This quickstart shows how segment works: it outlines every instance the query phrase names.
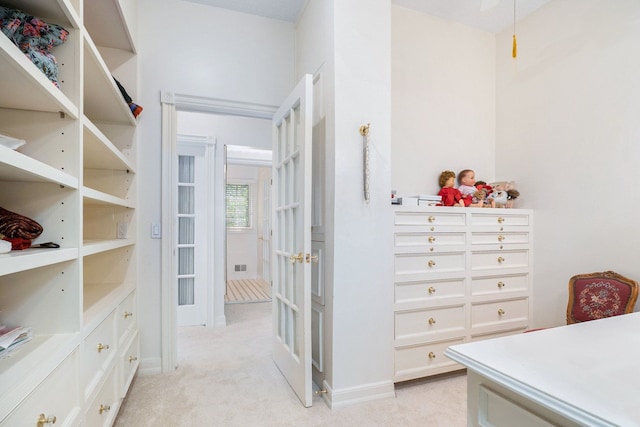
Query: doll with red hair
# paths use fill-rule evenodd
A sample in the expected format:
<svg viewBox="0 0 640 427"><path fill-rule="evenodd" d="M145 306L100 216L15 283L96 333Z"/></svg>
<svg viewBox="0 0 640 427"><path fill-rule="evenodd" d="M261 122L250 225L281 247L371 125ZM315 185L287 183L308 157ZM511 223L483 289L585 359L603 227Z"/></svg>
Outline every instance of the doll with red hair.
<svg viewBox="0 0 640 427"><path fill-rule="evenodd" d="M447 170L440 173L439 184L441 188L438 195L442 197L442 206L459 206L463 207L468 206L471 202L471 198L464 198L458 189L454 187L456 175L453 171Z"/></svg>

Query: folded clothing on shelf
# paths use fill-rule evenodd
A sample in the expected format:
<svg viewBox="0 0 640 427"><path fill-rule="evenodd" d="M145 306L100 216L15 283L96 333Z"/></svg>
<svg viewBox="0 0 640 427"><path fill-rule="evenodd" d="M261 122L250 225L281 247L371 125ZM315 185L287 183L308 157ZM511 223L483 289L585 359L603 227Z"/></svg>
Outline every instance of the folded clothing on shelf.
<svg viewBox="0 0 640 427"><path fill-rule="evenodd" d="M43 228L39 223L32 219L27 217L10 211L0 207L0 234L10 239L19 238L31 240L36 238L42 233Z"/></svg>
<svg viewBox="0 0 640 427"><path fill-rule="evenodd" d="M60 87L58 79L58 67L56 59L51 53L53 48L65 42L69 34L67 30L58 25L45 22L41 19L16 9L0 6L0 29L47 77L56 87Z"/></svg>

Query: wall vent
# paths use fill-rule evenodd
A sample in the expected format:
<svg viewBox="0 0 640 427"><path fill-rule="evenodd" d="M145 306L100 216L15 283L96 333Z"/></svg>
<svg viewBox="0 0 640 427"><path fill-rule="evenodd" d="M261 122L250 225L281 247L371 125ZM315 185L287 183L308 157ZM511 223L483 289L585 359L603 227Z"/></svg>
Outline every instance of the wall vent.
<svg viewBox="0 0 640 427"><path fill-rule="evenodd" d="M247 271L246 263L241 265L237 264L234 267L234 269L236 272Z"/></svg>

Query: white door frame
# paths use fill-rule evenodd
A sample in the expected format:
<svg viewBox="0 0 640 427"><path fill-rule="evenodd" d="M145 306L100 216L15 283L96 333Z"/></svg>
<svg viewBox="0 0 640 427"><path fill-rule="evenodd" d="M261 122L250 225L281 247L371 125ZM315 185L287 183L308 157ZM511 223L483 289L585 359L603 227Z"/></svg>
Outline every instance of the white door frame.
<svg viewBox="0 0 640 427"><path fill-rule="evenodd" d="M177 295L173 278L177 270L177 262L174 250L177 236L175 214L177 208L177 111L189 111L267 119L271 119L278 107L269 105L187 95L163 91L161 95L162 113L162 200L161 204L162 214L162 228L164 235L161 245L161 290L162 300L161 305L162 373L172 372L177 367ZM221 326L226 323L224 312L224 294L225 286L215 286L215 283L224 283L224 257L214 256L224 252L224 238L225 228L224 213L218 209L213 215L213 251L214 255L213 272L214 292L210 293L213 300L207 316L212 319L211 325ZM215 151L215 169L213 203L217 206L224 206L224 176L222 144L217 144Z"/></svg>

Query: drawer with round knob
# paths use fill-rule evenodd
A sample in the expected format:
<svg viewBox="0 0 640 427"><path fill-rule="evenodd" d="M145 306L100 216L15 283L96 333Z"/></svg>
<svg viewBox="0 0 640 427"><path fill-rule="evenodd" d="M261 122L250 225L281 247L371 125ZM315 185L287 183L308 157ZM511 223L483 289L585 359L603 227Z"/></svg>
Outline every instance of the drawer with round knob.
<svg viewBox="0 0 640 427"><path fill-rule="evenodd" d="M529 254L528 250L525 249L521 250L499 251L472 251L471 256L471 269L475 271L479 270L496 269L525 268L529 266Z"/></svg>
<svg viewBox="0 0 640 427"><path fill-rule="evenodd" d="M465 252L427 253L399 253L399 250L395 255L395 275L419 274L441 272L449 272L464 271L465 267Z"/></svg>
<svg viewBox="0 0 640 427"><path fill-rule="evenodd" d="M85 406L85 425L93 427L106 427L112 425L119 409L120 401L117 391L117 370L115 366L105 375L105 380L91 402Z"/></svg>
<svg viewBox="0 0 640 427"><path fill-rule="evenodd" d="M127 336L128 332L136 329L137 321L135 298L135 291L127 296L123 302L118 306L116 318L118 339L121 343Z"/></svg>
<svg viewBox="0 0 640 427"><path fill-rule="evenodd" d="M449 346L463 343L465 338L456 338L456 339L425 343L415 345L399 346L395 348L395 366L394 381L398 382L451 371L458 369L462 369L462 367L445 356L444 352Z"/></svg>
<svg viewBox="0 0 640 427"><path fill-rule="evenodd" d="M396 247L413 247L426 248L430 251L436 251L443 248L453 248L458 247L464 249L466 242L466 233L462 232L457 233L453 232L441 233L426 231L422 232L410 231L412 232L397 231L394 235L394 243Z"/></svg>
<svg viewBox="0 0 640 427"><path fill-rule="evenodd" d="M529 244L529 232L473 232L471 235L471 243L474 245L502 245L507 246L517 244Z"/></svg>
<svg viewBox="0 0 640 427"><path fill-rule="evenodd" d="M465 331L465 317L464 304L447 307L438 307L419 310L397 311L395 314L395 338L398 342L403 341L406 343L427 338L432 339L432 335L464 335Z"/></svg>
<svg viewBox="0 0 640 427"><path fill-rule="evenodd" d="M112 311L99 325L99 326L84 339L83 346L82 370L86 396L90 395L106 370L112 365L116 358L118 348L115 335L115 311Z"/></svg>
<svg viewBox="0 0 640 427"><path fill-rule="evenodd" d="M136 332L131 338L130 342L128 344L124 349L121 354L119 363L121 368L120 371L121 376L119 382L120 397L124 398L138 367L140 362L139 357L140 352L139 347L139 334Z"/></svg>
<svg viewBox="0 0 640 427"><path fill-rule="evenodd" d="M395 304L421 304L439 301L443 299L462 298L465 296L465 278L453 278L451 279L443 279L435 281L424 280L408 281L400 281L395 283Z"/></svg>
<svg viewBox="0 0 640 427"><path fill-rule="evenodd" d="M473 213L471 216L471 226L494 226L498 227L523 226L530 226L530 216L526 214L504 213L493 211L487 211L489 212L477 213Z"/></svg>
<svg viewBox="0 0 640 427"><path fill-rule="evenodd" d="M471 294L474 296L489 295L503 295L516 292L527 292L529 288L528 274L515 274L513 275L485 276L479 277L472 277L471 282Z"/></svg>
<svg viewBox="0 0 640 427"><path fill-rule="evenodd" d="M449 226L455 226L462 227L466 225L466 214L463 212L459 212L447 211L447 208L440 211L407 211L397 210L395 213L395 218L394 225L399 226L426 226L430 227Z"/></svg>
<svg viewBox="0 0 640 427"><path fill-rule="evenodd" d="M77 350L72 353L13 411L0 424L4 426L35 426L50 427L59 425L72 426L78 425L81 404L78 400L79 395L78 390L79 385L77 380L78 356Z"/></svg>
<svg viewBox="0 0 640 427"><path fill-rule="evenodd" d="M471 309L471 325L472 329L489 327L497 331L501 328L506 327L515 327L521 324L526 324L528 321L528 297L515 299L498 301L483 303L473 303Z"/></svg>

